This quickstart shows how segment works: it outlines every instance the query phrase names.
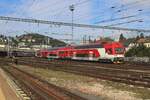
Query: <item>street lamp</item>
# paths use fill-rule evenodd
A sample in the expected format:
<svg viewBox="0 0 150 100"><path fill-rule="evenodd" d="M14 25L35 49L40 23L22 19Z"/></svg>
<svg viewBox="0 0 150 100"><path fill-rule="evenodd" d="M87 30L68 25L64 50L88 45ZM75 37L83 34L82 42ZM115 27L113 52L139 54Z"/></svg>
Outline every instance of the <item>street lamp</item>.
<svg viewBox="0 0 150 100"><path fill-rule="evenodd" d="M73 20L74 10L74 8L75 10L74 5L70 5L69 8L72 13L72 43L73 41L73 30L74 32Z"/></svg>

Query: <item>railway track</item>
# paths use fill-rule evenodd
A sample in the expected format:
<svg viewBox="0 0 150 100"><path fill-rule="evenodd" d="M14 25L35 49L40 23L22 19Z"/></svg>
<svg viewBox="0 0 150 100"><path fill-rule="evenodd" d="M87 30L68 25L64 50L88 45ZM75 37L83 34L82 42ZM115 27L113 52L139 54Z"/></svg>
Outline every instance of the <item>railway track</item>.
<svg viewBox="0 0 150 100"><path fill-rule="evenodd" d="M86 100L86 99L74 94L63 88L61 88L49 83L48 82L41 79L28 73L21 70L9 64L6 66L1 67L8 73L16 79L21 85L22 86L24 86L25 91L28 91L27 95L28 94L29 94L33 100Z"/></svg>
<svg viewBox="0 0 150 100"><path fill-rule="evenodd" d="M150 65L149 64L141 63L129 63L127 62L123 64L118 64L104 63L95 62L83 61L68 60L64 60L60 59L62 60L53 59L51 63L64 64L69 65L69 64L73 65L77 65L88 66L86 65L94 67L96 67L94 66L98 67L113 68L118 69L133 70L138 70L143 71L150 70ZM41 58L32 58L33 61L38 61L36 60L41 61L46 61L47 63L47 59ZM26 58L24 59L29 59L27 58Z"/></svg>
<svg viewBox="0 0 150 100"><path fill-rule="evenodd" d="M19 64L28 65L33 67L48 68L54 70L63 71L67 72L72 73L83 75L94 77L107 80L123 83L129 84L136 85L144 87L146 87L150 88L150 72L148 71L141 71L131 70L123 69L116 67L118 68L112 67L114 68L107 66L109 67L93 67L97 65L95 65L91 63L89 65L84 63L84 64L79 63L77 66L77 63L65 63L59 62L59 64L56 60L56 62L52 62L44 59L33 59L32 61L28 59L24 59L24 58L18 61ZM118 64L117 66L119 66Z"/></svg>
<svg viewBox="0 0 150 100"><path fill-rule="evenodd" d="M18 62L19 64L28 65L33 67L48 68L54 70L63 71L67 72L72 73L83 75L90 76L98 78L112 81L129 84L136 85L144 87L146 87L150 88L150 72L146 70L145 71L145 66L143 71L142 68L137 70L133 69L126 68L122 68L122 63L121 65L107 64L101 64L97 65L97 63L83 62L82 64L81 62L77 63L76 61L66 61L68 62L60 61L49 61L45 59L41 59L39 58L33 59L32 57L32 60L28 58L20 58ZM139 69L139 66L138 67Z"/></svg>
<svg viewBox="0 0 150 100"><path fill-rule="evenodd" d="M46 59L42 59L36 58L31 60L33 61L31 62L35 62L35 64L37 63L52 64L56 66L56 65L61 66L59 65L69 66L76 67L80 67L93 68L88 70L97 69L106 70L110 71L108 70L114 71L112 70L117 71L121 73L127 73L125 72L136 73L142 75L142 74L146 74L146 73L150 75L150 67L148 66L142 66L140 65L132 67L134 66L132 65L127 63L125 64L121 64L117 65L113 64L106 64L100 63L84 62L72 61L64 60L57 60L49 61ZM25 58L21 59L20 58L20 62L24 62L27 61L27 63L29 59L23 59Z"/></svg>

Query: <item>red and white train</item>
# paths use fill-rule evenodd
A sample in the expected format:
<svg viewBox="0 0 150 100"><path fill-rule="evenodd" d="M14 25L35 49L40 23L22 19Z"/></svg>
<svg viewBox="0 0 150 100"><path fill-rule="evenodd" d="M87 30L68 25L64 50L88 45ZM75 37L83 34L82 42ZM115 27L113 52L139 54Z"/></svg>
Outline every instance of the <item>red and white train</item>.
<svg viewBox="0 0 150 100"><path fill-rule="evenodd" d="M62 47L50 49L45 50L41 50L36 53L36 54L38 57L55 58L67 59L80 60L96 61L107 62L111 62L115 63L122 62L123 60L124 55L125 51L125 49L123 45L121 43L117 42L112 42L110 43L93 44L84 45L72 46L70 46Z"/></svg>

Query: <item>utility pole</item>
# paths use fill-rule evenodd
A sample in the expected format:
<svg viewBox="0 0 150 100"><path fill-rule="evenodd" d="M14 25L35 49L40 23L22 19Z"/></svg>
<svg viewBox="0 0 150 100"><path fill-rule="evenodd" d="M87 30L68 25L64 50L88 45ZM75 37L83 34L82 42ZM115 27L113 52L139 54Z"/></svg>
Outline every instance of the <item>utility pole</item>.
<svg viewBox="0 0 150 100"><path fill-rule="evenodd" d="M73 39L74 33L73 35L74 31L74 23L73 25L74 21L73 23L74 19L74 8L75 10L74 5L70 5L69 8L72 13L72 44L73 42L74 37Z"/></svg>
<svg viewBox="0 0 150 100"><path fill-rule="evenodd" d="M85 37L85 43L84 44L88 43L87 42L87 35L83 36Z"/></svg>
<svg viewBox="0 0 150 100"><path fill-rule="evenodd" d="M89 34L89 45L91 41L91 36Z"/></svg>
<svg viewBox="0 0 150 100"><path fill-rule="evenodd" d="M7 37L7 50L8 58L10 55L10 46L9 41L9 37Z"/></svg>
<svg viewBox="0 0 150 100"><path fill-rule="evenodd" d="M49 37L47 37L47 49L49 45Z"/></svg>

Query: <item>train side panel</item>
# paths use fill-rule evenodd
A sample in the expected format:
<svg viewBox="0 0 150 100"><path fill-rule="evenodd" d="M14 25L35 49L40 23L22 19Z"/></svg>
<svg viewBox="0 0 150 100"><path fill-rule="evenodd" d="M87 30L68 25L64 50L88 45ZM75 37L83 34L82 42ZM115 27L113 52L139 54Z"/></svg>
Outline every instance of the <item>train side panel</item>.
<svg viewBox="0 0 150 100"><path fill-rule="evenodd" d="M73 55L72 59L77 60L87 60L94 61L98 61L100 55L97 49L81 49L79 50L75 50L73 51Z"/></svg>
<svg viewBox="0 0 150 100"><path fill-rule="evenodd" d="M98 61L111 62L122 61L122 60L124 56L125 49L124 49L123 45L118 42L111 42L113 43L97 44L84 45L74 46L76 47L71 46L65 47L61 47L57 49L49 50L43 50L40 52L41 56L41 57L56 58L66 59L81 60Z"/></svg>

